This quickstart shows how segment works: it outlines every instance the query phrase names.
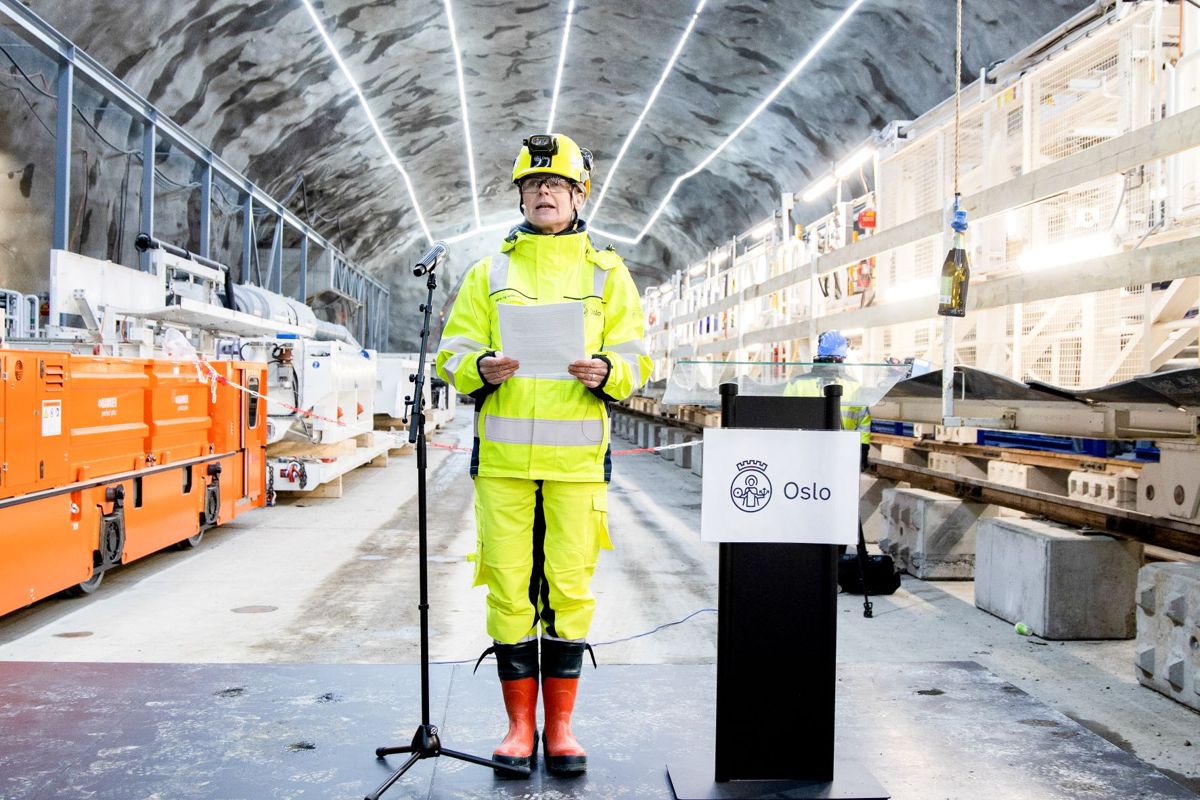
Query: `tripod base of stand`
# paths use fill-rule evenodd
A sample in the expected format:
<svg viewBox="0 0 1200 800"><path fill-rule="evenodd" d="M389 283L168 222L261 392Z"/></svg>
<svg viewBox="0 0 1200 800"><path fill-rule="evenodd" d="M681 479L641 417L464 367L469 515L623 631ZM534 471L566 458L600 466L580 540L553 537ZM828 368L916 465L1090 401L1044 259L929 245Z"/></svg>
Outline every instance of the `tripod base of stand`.
<svg viewBox="0 0 1200 800"><path fill-rule="evenodd" d="M410 745L384 747L380 747L375 750L376 757L381 759L394 754L411 754L406 762L401 766L373 792L365 797L365 800L379 800L380 796L385 792L417 762L424 759L443 756L499 770L513 777L530 777L531 768L518 768L488 759L442 747L437 727L432 725L420 725L417 730Z"/></svg>
<svg viewBox="0 0 1200 800"><path fill-rule="evenodd" d="M676 800L744 800L766 798L782 800L889 800L890 795L867 770L852 762L837 760L832 781L772 780L738 780L719 782L714 781L713 759L710 752L707 758L703 756L686 762L670 764L667 771Z"/></svg>

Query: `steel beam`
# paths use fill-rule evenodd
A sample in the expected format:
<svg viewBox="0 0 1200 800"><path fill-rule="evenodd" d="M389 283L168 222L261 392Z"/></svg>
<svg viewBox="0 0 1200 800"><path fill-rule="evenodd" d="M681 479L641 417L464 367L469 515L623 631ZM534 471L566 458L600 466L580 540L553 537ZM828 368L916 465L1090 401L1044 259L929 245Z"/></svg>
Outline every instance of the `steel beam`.
<svg viewBox="0 0 1200 800"><path fill-rule="evenodd" d="M300 266L298 280L298 286L296 299L302 303L306 302L307 290L307 277L309 257L309 240L306 236L301 239L300 252Z"/></svg>
<svg viewBox="0 0 1200 800"><path fill-rule="evenodd" d="M256 254L255 230L253 213L254 205L254 198L252 193L245 193L243 200L243 257L241 273L241 283L250 283L252 260Z"/></svg>
<svg viewBox="0 0 1200 800"><path fill-rule="evenodd" d="M213 168L211 161L206 159L202 169L200 184L201 200L199 243L199 256L206 258L211 258L210 250L211 244L212 189Z"/></svg>
<svg viewBox="0 0 1200 800"><path fill-rule="evenodd" d="M54 190L53 249L68 250L70 222L70 162L72 147L72 132L74 77L73 46L60 64L57 85L56 136L56 165Z"/></svg>
<svg viewBox="0 0 1200 800"><path fill-rule="evenodd" d="M156 157L156 126L153 113L144 120L142 147L141 209L140 218L140 230L154 238L155 163ZM140 263L142 271L151 271L150 252L147 250L140 253Z"/></svg>
<svg viewBox="0 0 1200 800"><path fill-rule="evenodd" d="M1173 550L1200 557L1200 526L1152 516L1127 509L1101 507L1054 495L1006 486L977 479L949 475L921 467L871 458L870 471L886 479L906 482L915 487L937 492L972 502L998 505L1045 517L1050 520Z"/></svg>
<svg viewBox="0 0 1200 800"><path fill-rule="evenodd" d="M68 249L69 223L69 173L71 105L74 77L81 77L145 124L156 128L158 138L169 142L205 165L213 172L232 185L242 187L249 197L247 208L255 203L283 218L293 227L329 252L341 252L303 220L247 179L239 172L181 127L159 112L153 105L86 53L77 49L73 43L19 0L0 0L0 17L24 32L33 45L59 62L57 155L53 244L56 249ZM346 267L387 293L386 287L346 260ZM148 195L153 198L153 187L147 194L143 175L143 205ZM143 226L153 216L143 210ZM250 262L246 261L243 271L248 274ZM153 158L149 162L152 183Z"/></svg>
<svg viewBox="0 0 1200 800"><path fill-rule="evenodd" d="M1200 147L1200 107L1195 107L1142 127L965 198L960 203L975 221L1042 200L1088 182L1124 172L1147 163ZM943 232L945 224L943 211L938 210L875 234L820 257L814 263L774 277L672 320L675 325L697 320L754 299L797 285L815 274L820 275L830 271ZM877 324L857 315L852 327L872 327ZM979 292L986 283L975 282L971 292ZM871 309L844 313L859 315ZM647 331L651 333L661 330L661 325Z"/></svg>

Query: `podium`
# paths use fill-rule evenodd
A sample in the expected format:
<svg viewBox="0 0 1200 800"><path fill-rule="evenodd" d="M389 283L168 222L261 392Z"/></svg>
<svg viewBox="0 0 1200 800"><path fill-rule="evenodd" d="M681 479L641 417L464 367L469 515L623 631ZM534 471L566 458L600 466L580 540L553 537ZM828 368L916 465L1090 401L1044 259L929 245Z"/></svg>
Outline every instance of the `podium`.
<svg viewBox="0 0 1200 800"><path fill-rule="evenodd" d="M706 800L718 798L782 798L842 800L885 800L890 796L864 768L834 753L837 600L836 544L759 543L720 543L715 738L712 753L697 753L686 762L667 765L672 788L678 800ZM778 393L741 395L735 382L720 385L722 428L840 430L842 386L832 382L822 387L823 396L784 396Z"/></svg>

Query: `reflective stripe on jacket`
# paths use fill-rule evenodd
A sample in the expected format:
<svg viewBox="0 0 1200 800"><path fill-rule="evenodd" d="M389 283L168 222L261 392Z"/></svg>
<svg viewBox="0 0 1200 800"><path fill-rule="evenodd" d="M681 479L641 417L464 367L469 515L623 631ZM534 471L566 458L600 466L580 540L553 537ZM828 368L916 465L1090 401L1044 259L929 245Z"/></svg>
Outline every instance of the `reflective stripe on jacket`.
<svg viewBox="0 0 1200 800"><path fill-rule="evenodd" d="M643 315L639 294L625 265L616 252L595 250L585 232L548 236L517 230L504 242L499 253L474 264L463 281L443 333L436 359L437 372L460 392L477 396L472 474L540 480L600 481L609 479L609 426L605 399L622 400L647 381L653 368L643 342ZM518 372L492 392L480 375L477 362L491 351L503 351L497 309L499 304L532 305L581 301L584 315L585 351L578 358L602 356L611 366L599 397L566 372L566 363L561 377L527 377Z"/></svg>
<svg viewBox="0 0 1200 800"><path fill-rule="evenodd" d="M809 375L802 376L788 385L784 392L784 396L819 397L823 396L823 387L829 383L838 383L844 387L844 394L853 395L858 386L857 382L844 376L833 379ZM869 444L871 440L871 416L867 407L842 404L840 410L843 430L859 431L861 444Z"/></svg>

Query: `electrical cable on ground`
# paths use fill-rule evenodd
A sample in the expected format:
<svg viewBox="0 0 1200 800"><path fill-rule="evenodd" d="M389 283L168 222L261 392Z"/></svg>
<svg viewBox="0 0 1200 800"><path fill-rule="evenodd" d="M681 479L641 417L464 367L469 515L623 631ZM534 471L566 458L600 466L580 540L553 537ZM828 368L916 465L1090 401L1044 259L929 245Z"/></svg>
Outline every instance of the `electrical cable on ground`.
<svg viewBox="0 0 1200 800"><path fill-rule="evenodd" d="M710 607L706 607L695 610L681 619L661 624L652 629L628 636L606 641L592 643L592 647L599 647L631 641L653 635L668 628L680 625L703 613L715 613L718 609ZM476 658L467 658L469 659L442 661L430 661L434 665L445 665L468 664L476 662ZM488 659L494 659L490 655Z"/></svg>

